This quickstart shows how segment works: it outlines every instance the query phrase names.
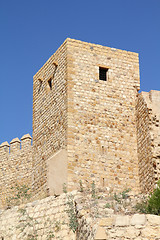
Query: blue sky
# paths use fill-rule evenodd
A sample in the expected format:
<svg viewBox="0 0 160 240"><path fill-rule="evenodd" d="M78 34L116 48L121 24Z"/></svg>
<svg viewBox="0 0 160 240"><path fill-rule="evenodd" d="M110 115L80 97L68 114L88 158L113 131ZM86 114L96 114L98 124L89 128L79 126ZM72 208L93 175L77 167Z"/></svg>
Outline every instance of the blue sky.
<svg viewBox="0 0 160 240"><path fill-rule="evenodd" d="M29 0L25 1L15 0L0 0L0 143L6 141L10 142L13 138L17 137L21 138L24 134L28 133L32 134L32 82L33 76L62 43L68 37L112 47L138 52L140 56L141 91L160 90L160 0L83 0L79 1L73 0L44 0Z"/></svg>

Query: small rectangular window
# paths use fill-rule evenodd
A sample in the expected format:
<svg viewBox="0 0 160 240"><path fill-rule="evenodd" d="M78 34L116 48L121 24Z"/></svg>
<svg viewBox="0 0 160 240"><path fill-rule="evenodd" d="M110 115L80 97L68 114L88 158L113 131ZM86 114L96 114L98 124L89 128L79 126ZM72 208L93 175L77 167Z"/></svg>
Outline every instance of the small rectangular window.
<svg viewBox="0 0 160 240"><path fill-rule="evenodd" d="M107 81L107 76L108 68L99 67L99 80Z"/></svg>

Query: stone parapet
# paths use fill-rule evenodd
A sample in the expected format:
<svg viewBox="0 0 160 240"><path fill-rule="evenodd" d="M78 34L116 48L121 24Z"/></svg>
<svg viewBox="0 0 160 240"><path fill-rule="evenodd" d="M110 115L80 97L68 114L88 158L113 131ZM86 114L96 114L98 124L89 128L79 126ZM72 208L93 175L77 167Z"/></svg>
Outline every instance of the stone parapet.
<svg viewBox="0 0 160 240"><path fill-rule="evenodd" d="M26 149L26 150L32 146L31 141L32 137L28 134L25 135L21 138L21 142L18 138L14 138L10 143L9 145L7 141L2 143L0 146L0 154L3 153L16 153L20 150L22 150Z"/></svg>

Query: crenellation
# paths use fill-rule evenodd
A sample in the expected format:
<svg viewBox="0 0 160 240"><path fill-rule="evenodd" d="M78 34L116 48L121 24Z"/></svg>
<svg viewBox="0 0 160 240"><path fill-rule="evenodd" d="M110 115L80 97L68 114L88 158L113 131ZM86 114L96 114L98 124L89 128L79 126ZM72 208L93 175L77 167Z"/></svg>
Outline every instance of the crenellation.
<svg viewBox="0 0 160 240"><path fill-rule="evenodd" d="M0 146L0 154L6 153L4 154L9 154L9 150L10 146L8 142L7 141L3 142Z"/></svg>
<svg viewBox="0 0 160 240"><path fill-rule="evenodd" d="M30 135L31 134L25 134L21 139L21 148L22 150L26 150L31 147L31 146L32 142L31 144L32 138Z"/></svg>
<svg viewBox="0 0 160 240"><path fill-rule="evenodd" d="M14 138L10 143L10 153L12 153L16 151L20 150L20 140L18 138Z"/></svg>
<svg viewBox="0 0 160 240"><path fill-rule="evenodd" d="M12 187L15 188L16 184L21 185L21 186L25 184L29 187L31 187L32 183L32 152L31 137L28 133L21 138L21 142L18 138L14 138L10 143L10 145L6 142L2 143L0 146L0 206L5 207L7 204L7 200L11 195L12 191Z"/></svg>

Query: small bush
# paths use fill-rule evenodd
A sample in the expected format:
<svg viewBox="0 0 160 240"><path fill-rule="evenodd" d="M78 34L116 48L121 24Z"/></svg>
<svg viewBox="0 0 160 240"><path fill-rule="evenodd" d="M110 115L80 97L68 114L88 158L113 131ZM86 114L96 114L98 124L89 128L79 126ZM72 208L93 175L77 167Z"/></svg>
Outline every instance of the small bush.
<svg viewBox="0 0 160 240"><path fill-rule="evenodd" d="M111 208L111 205L108 203L106 203L105 208Z"/></svg>
<svg viewBox="0 0 160 240"><path fill-rule="evenodd" d="M137 211L141 213L145 213L144 214L148 213L147 206L147 201L143 200L143 201L136 204L135 209Z"/></svg>
<svg viewBox="0 0 160 240"><path fill-rule="evenodd" d="M160 181L158 181L157 186L157 187L150 196L147 200L143 200L142 202L136 204L135 209L142 213L154 214L155 215L160 215Z"/></svg>
<svg viewBox="0 0 160 240"><path fill-rule="evenodd" d="M157 186L157 187L153 192L149 198L148 201L148 205L147 207L148 213L158 215L160 215L160 181L158 181Z"/></svg>
<svg viewBox="0 0 160 240"><path fill-rule="evenodd" d="M132 190L129 188L127 189L126 189L121 193L122 199L127 199L129 197L128 193Z"/></svg>

